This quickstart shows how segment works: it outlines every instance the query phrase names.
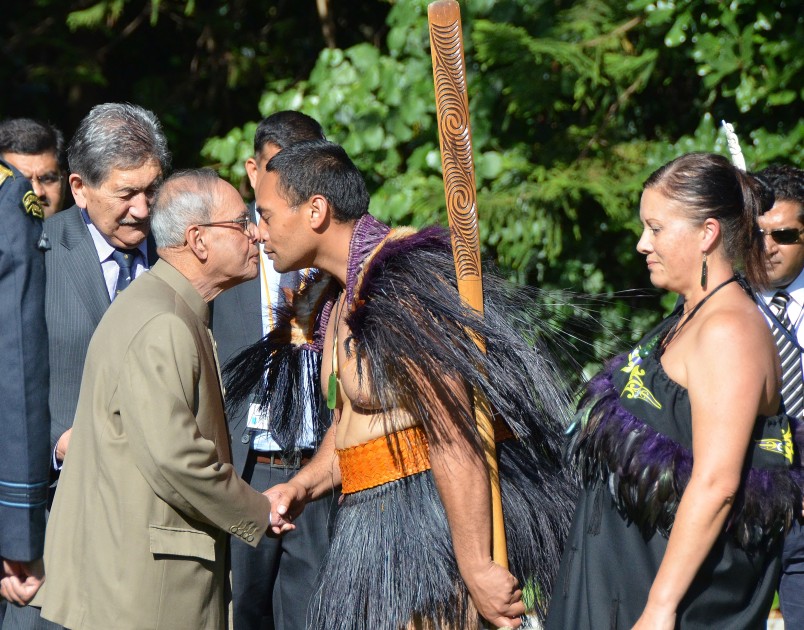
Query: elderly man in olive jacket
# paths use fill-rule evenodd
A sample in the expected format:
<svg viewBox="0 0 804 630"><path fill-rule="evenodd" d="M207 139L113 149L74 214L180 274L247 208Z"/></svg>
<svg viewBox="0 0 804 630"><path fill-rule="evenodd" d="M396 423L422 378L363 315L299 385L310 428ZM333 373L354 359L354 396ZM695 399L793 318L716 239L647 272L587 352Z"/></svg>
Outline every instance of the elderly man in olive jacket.
<svg viewBox="0 0 804 630"><path fill-rule="evenodd" d="M231 464L231 451L214 342L208 327L208 302L223 290L257 274L256 234L238 192L210 171L190 171L171 176L159 192L152 211L152 228L161 260L115 300L101 321L90 343L72 436L46 535L45 552L46 582L33 604L42 606L42 616L74 630L147 630L217 630L227 627L228 538L231 533L255 547L269 525L270 501L239 478Z"/></svg>

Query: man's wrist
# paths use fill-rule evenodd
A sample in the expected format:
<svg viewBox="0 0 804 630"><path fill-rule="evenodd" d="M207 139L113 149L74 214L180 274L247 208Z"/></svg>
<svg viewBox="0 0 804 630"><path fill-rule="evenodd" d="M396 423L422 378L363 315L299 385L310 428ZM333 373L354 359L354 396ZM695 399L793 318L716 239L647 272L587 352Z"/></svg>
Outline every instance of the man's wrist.
<svg viewBox="0 0 804 630"><path fill-rule="evenodd" d="M54 447L52 451L51 465L54 471L60 471L63 466L63 461L59 459L57 454L58 448L58 443Z"/></svg>

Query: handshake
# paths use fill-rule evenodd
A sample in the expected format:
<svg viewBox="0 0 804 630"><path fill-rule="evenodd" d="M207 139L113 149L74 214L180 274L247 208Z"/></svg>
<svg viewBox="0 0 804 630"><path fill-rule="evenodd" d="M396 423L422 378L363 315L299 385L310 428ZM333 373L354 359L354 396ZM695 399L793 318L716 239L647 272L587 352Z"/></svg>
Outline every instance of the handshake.
<svg viewBox="0 0 804 630"><path fill-rule="evenodd" d="M22 606L28 604L37 592L44 581L44 566L41 558L28 562L15 561L2 558L2 573L0 573L0 596L13 603Z"/></svg>

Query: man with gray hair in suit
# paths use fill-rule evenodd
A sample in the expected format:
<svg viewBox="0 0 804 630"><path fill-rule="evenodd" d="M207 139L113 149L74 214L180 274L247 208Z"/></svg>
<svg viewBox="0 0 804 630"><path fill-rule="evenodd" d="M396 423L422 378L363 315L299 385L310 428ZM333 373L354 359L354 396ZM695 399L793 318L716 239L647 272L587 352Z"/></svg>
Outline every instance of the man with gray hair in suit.
<svg viewBox="0 0 804 630"><path fill-rule="evenodd" d="M209 302L222 291L258 274L257 232L237 191L210 170L176 172L159 190L153 208L153 232L161 259L114 301L99 324L89 346L71 442L52 509L45 540L46 581L33 604L42 606L42 615L75 630L222 630L228 626L228 546L230 534L255 547L269 527L270 502L239 477L231 463L231 450L215 345L209 327Z"/></svg>
<svg viewBox="0 0 804 630"><path fill-rule="evenodd" d="M153 112L132 104L107 103L95 106L81 122L68 148L69 182L76 205L47 219L44 225L50 248L45 254L46 278L45 311L48 333L50 365L50 395L52 468L57 475L69 446L87 349L91 338L101 318L115 297L156 261L155 249L148 237L150 208L158 186L169 167L171 158L161 126ZM51 630L58 627L39 618L37 609L9 607L2 630Z"/></svg>

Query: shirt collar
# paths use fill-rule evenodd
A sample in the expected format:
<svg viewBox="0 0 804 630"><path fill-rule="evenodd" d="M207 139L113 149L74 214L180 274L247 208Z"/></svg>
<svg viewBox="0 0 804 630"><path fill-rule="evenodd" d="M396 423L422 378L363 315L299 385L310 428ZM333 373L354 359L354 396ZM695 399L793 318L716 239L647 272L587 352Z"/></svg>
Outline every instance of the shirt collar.
<svg viewBox="0 0 804 630"><path fill-rule="evenodd" d="M799 307L804 306L804 271L802 271L792 283L783 289L791 296L791 298Z"/></svg>

